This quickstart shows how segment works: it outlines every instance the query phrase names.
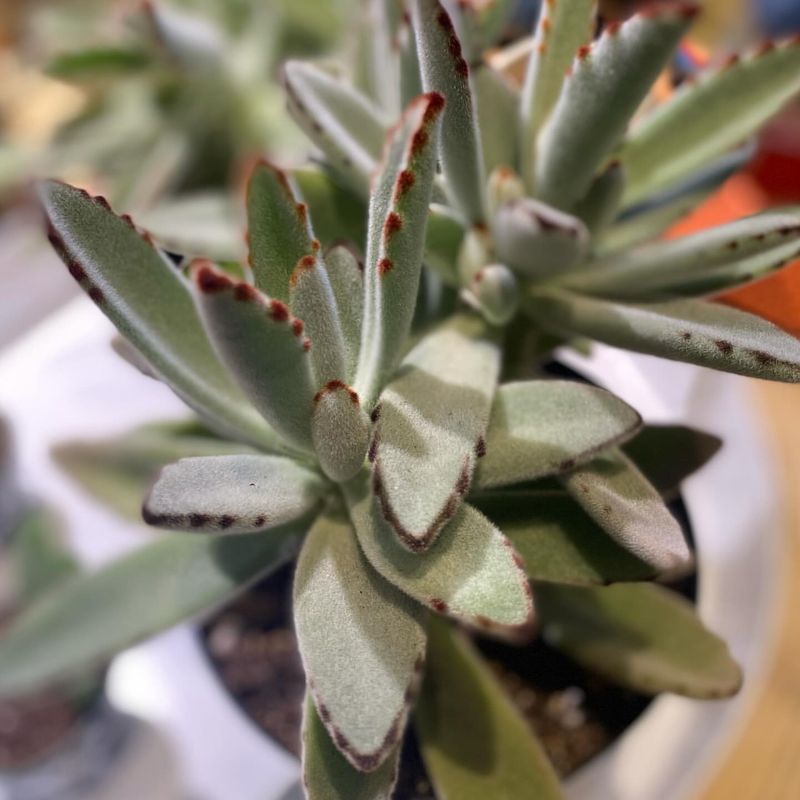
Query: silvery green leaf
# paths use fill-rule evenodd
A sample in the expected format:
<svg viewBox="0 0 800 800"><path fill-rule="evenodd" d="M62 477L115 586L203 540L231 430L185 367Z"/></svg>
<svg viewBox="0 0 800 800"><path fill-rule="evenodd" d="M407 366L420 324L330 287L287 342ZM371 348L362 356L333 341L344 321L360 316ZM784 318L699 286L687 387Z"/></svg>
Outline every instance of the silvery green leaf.
<svg viewBox="0 0 800 800"><path fill-rule="evenodd" d="M366 195L369 190L370 177L377 167L388 127L379 108L347 83L313 64L299 61L288 61L284 67L284 79L288 97L288 107L294 118L312 142L323 152L330 163L354 188Z"/></svg>
<svg viewBox="0 0 800 800"><path fill-rule="evenodd" d="M593 262L577 275L555 279L554 283L571 287L589 294L615 298L641 300L714 294L763 277L797 257L800 252L800 215L787 213L765 213L680 238L656 243Z"/></svg>
<svg viewBox="0 0 800 800"><path fill-rule="evenodd" d="M375 572L362 554L348 519L325 513L312 527L301 551L294 580L294 621L308 686L320 718L339 751L359 771L371 773L380 768L398 744L404 731L407 714L419 687L424 660L426 635L421 622L425 610Z"/></svg>
<svg viewBox="0 0 800 800"><path fill-rule="evenodd" d="M401 92L401 102L404 107L416 97L424 92L417 49L416 41L410 19L404 16L399 25L397 35L397 43L399 51L399 61Z"/></svg>
<svg viewBox="0 0 800 800"><path fill-rule="evenodd" d="M609 587L563 587L543 584L537 587L537 598L540 602L545 638L587 668L633 690L648 693L669 692L701 699L723 698L736 694L742 683L741 670L732 658L724 642L705 628L692 607L684 598L662 587L647 583L614 585Z"/></svg>
<svg viewBox="0 0 800 800"><path fill-rule="evenodd" d="M25 693L82 672L143 639L221 606L254 579L265 576L289 559L307 525L306 521L268 532L233 537L225 536L192 537L181 534L165 534L157 541L94 572L67 581L16 618L13 625L0 636L0 696Z"/></svg>
<svg viewBox="0 0 800 800"><path fill-rule="evenodd" d="M629 205L686 177L751 136L791 98L800 90L800 47L795 40L776 46L769 43L753 56L740 61L734 58L723 68L700 75L696 82L688 82L668 101L659 106L632 131L621 152L629 178L625 201Z"/></svg>
<svg viewBox="0 0 800 800"><path fill-rule="evenodd" d="M374 181L369 210L369 225L365 277L365 297L364 318L356 387L366 409L371 407L383 382L394 370L404 350L413 317L419 282L429 205L436 166L436 148L444 99L438 94L422 95L410 104L389 137L382 166Z"/></svg>
<svg viewBox="0 0 800 800"><path fill-rule="evenodd" d="M314 703L307 694L304 703L304 719L302 729L303 759L303 783L305 791L299 795L307 800L391 800L399 768L400 747L374 772L366 773L356 770L337 749L320 719Z"/></svg>
<svg viewBox="0 0 800 800"><path fill-rule="evenodd" d="M198 262L192 269L196 300L207 331L226 365L252 403L286 440L296 446L307 449L311 447L310 420L314 392L308 352L313 345L303 334L303 322L291 316L287 306L278 300L271 300L249 284L232 280L206 262Z"/></svg>
<svg viewBox="0 0 800 800"><path fill-rule="evenodd" d="M501 165L492 170L487 181L487 201L490 219L494 219L501 207L526 198L526 189L521 177L510 167L506 165Z"/></svg>
<svg viewBox="0 0 800 800"><path fill-rule="evenodd" d="M794 337L759 317L720 304L694 300L681 300L637 305L612 302L558 291L536 289L527 304L531 315L544 327L560 333L586 336L617 347L754 377L787 382L800 382L800 342Z"/></svg>
<svg viewBox="0 0 800 800"><path fill-rule="evenodd" d="M502 264L490 264L479 271L475 276L469 286L469 291L480 310L489 323L496 326L504 326L511 320L518 310L520 293L518 283L512 271Z"/></svg>
<svg viewBox="0 0 800 800"><path fill-rule="evenodd" d="M667 508L658 492L642 474L632 461L619 450L614 449L597 456L590 462L561 477L561 481L572 496L608 535L640 559L660 572L667 573L680 572L692 563L692 557L680 525Z"/></svg>
<svg viewBox="0 0 800 800"><path fill-rule="evenodd" d="M366 36L363 61L367 70L366 81L370 88L370 94L390 117L396 116L402 107L401 98L401 68L398 56L398 35L403 22L403 4L393 0L367 0L364 5L367 19Z"/></svg>
<svg viewBox="0 0 800 800"><path fill-rule="evenodd" d="M438 613L446 614L479 631L504 638L524 640L532 634L533 604L528 580L510 543L485 517L468 504L463 504L424 556L410 552L400 544L394 532L384 518L378 502L371 490L367 475L362 474L348 486L348 500L351 516L361 548L370 563L384 578L414 599Z"/></svg>
<svg viewBox="0 0 800 800"><path fill-rule="evenodd" d="M625 182L624 166L618 161L612 161L608 166L593 182L586 196L573 209L574 215L581 219L593 236L601 232L611 224L616 216L623 197Z"/></svg>
<svg viewBox="0 0 800 800"><path fill-rule="evenodd" d="M411 8L424 89L441 94L446 100L439 151L442 168L451 202L462 214L467 224L483 223L485 215L484 184L485 180L477 121L469 75L470 68L461 51L461 45L450 17L438 0L413 0Z"/></svg>
<svg viewBox="0 0 800 800"><path fill-rule="evenodd" d="M591 45L580 49L549 120L541 130L537 143L535 188L537 197L554 206L568 209L584 197L595 175L622 137L630 119L667 63L698 9L687 3L673 3L652 7L620 24L610 23L601 37Z"/></svg>
<svg viewBox="0 0 800 800"><path fill-rule="evenodd" d="M352 380L355 376L361 339L364 299L364 266L347 246L337 244L325 253L325 261L328 277L336 302L343 339L345 363L345 373L347 380Z"/></svg>
<svg viewBox="0 0 800 800"><path fill-rule="evenodd" d="M527 67L521 96L520 117L520 143L523 175L530 188L534 190L536 143L539 131L547 120L561 92L565 77L579 48L591 41L595 12L595 0L559 0L553 3L542 3Z"/></svg>
<svg viewBox="0 0 800 800"><path fill-rule="evenodd" d="M284 302L288 302L290 277L299 261L307 256L316 254L321 244L315 240L308 216L308 207L299 200L290 184L287 174L273 165L262 161L256 165L251 174L247 190L247 206L249 261L257 286L270 296Z"/></svg>
<svg viewBox="0 0 800 800"><path fill-rule="evenodd" d="M465 233L463 225L452 210L445 206L438 204L432 204L429 213L427 226L424 258L426 265L436 271L447 284L455 286L459 285L459 280L456 265L463 238Z"/></svg>
<svg viewBox="0 0 800 800"><path fill-rule="evenodd" d="M636 411L614 395L602 389L575 382L555 380L539 380L503 384L496 393L486 440L486 453L479 463L476 475L476 486L481 489L518 483L565 472L590 459L601 450L625 441L638 431L642 423Z"/></svg>
<svg viewBox="0 0 800 800"><path fill-rule="evenodd" d="M486 50L496 45L511 17L513 15L515 0L442 0L442 5L451 16L464 51L464 57L471 65L479 62Z"/></svg>
<svg viewBox="0 0 800 800"><path fill-rule="evenodd" d="M225 60L225 49L228 45L221 32L207 17L162 3L144 2L142 6L154 36L169 58L186 68L218 71Z"/></svg>
<svg viewBox="0 0 800 800"><path fill-rule="evenodd" d="M74 278L159 375L183 400L230 435L270 449L279 447L279 439L255 412L230 380L211 347L200 322L186 281L132 225L112 213L102 199L93 199L83 191L57 182L48 182L41 185L40 194L49 225L49 239Z"/></svg>
<svg viewBox="0 0 800 800"><path fill-rule="evenodd" d="M474 469L482 448L500 368L500 351L484 323L476 316L456 315L422 340L404 360L396 378L380 394L369 457L372 462L373 484L385 517L403 545L414 552L426 550L458 508L470 486Z"/></svg>
<svg viewBox="0 0 800 800"><path fill-rule="evenodd" d="M563 798L556 773L529 725L488 666L462 634L443 621L432 618L429 627L429 663L415 719L423 760L438 797L465 800L533 798L537 800L559 800Z"/></svg>
<svg viewBox="0 0 800 800"><path fill-rule="evenodd" d="M538 278L567 271L581 261L589 246L589 234L583 222L578 218L555 209L530 197L502 204L492 222L492 230L498 259L529 277Z"/></svg>
<svg viewBox="0 0 800 800"><path fill-rule="evenodd" d="M480 139L483 160L487 173L499 166L516 164L518 159L517 114L519 99L517 93L500 74L483 64L479 64L472 70L472 79L478 118L480 122Z"/></svg>
<svg viewBox="0 0 800 800"><path fill-rule="evenodd" d="M604 585L615 582L653 580L659 571L635 556L616 542L564 491L516 491L512 492L493 492L474 498L476 505L509 539L524 561L526 572L532 580L574 585Z"/></svg>
<svg viewBox="0 0 800 800"><path fill-rule="evenodd" d="M340 381L331 381L315 395L311 422L312 439L317 457L324 472L332 480L339 482L350 480L364 464L369 443L370 425L369 418L361 407L358 395L349 387Z"/></svg>
<svg viewBox="0 0 800 800"><path fill-rule="evenodd" d="M306 515L319 505L327 485L319 475L286 458L267 455L245 454L186 458L164 467L144 500L142 515L148 524L165 529L209 533L243 534L277 527Z"/></svg>

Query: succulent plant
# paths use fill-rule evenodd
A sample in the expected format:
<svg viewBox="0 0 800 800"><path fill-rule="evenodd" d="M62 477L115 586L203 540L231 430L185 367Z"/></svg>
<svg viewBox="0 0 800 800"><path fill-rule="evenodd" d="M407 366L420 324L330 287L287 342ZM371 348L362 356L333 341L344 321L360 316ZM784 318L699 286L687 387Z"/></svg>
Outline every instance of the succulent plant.
<svg viewBox="0 0 800 800"><path fill-rule="evenodd" d="M731 159L698 178L696 169L748 135L798 86L796 47L775 48L683 90L624 139L628 119L640 106L694 13L687 5L666 4L608 29L590 45L591 4L582 0L545 4L522 100L489 68L470 69L486 36L471 3L446 4L414 0L407 20L394 2L375 3L376 34L394 80L380 106L324 69L294 61L285 67L290 107L328 161L324 169L286 172L264 161L254 168L247 191L248 257L246 265L170 259L130 218L117 217L103 199L54 181L41 189L51 242L78 283L123 334L127 358L168 385L195 411L201 425L152 427L114 443L63 449L59 457L122 506L152 464L164 467L144 500L144 518L172 532L116 563L59 589L18 621L0 642L0 693L16 692L76 671L148 635L215 608L297 555L293 615L308 686L303 737L305 790L310 799L391 797L411 709L427 770L440 797L561 797L558 781L538 742L464 633L527 643L537 621L546 639L583 664L637 691L717 699L737 692L742 676L722 641L705 629L685 599L653 583L691 570L692 556L680 525L665 505L684 477L714 454L716 439L686 428L643 428L638 412L599 387L542 376L522 340L545 329L774 379L796 379L797 341L754 317L702 300L671 298L715 291L769 271L798 247L795 215L765 216L702 237L599 257L609 242L655 235L676 206L719 182ZM649 155L679 134L682 143L664 165ZM435 285L443 278L467 303ZM727 116L713 109L725 91ZM399 97L406 109L388 126Z"/></svg>

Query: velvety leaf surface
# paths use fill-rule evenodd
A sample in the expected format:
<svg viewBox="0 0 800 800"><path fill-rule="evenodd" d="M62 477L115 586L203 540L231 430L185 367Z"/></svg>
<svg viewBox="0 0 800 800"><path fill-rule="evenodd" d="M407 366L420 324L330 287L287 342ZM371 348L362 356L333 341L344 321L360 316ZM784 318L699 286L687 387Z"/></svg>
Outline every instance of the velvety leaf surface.
<svg viewBox="0 0 800 800"><path fill-rule="evenodd" d="M325 255L325 260L328 276L339 313L339 321L342 333L345 353L346 377L348 381L354 380L360 346L364 299L364 289L363 266L352 251L344 245L338 245L331 248Z"/></svg>
<svg viewBox="0 0 800 800"><path fill-rule="evenodd" d="M680 300L642 305L616 303L562 292L536 290L529 308L533 317L545 327L562 332L583 335L614 346L754 377L787 382L800 382L800 341L759 317L717 304L695 300Z"/></svg>
<svg viewBox="0 0 800 800"><path fill-rule="evenodd" d="M83 191L57 182L48 182L41 185L40 194L49 225L50 240L73 276L100 308L170 386L193 408L236 438L244 438L270 449L278 444L278 438L259 417L232 383L216 356L201 325L185 280L129 223L113 214L102 199L93 199Z"/></svg>
<svg viewBox="0 0 800 800"><path fill-rule="evenodd" d="M512 704L492 673L466 639L445 622L433 618L429 627L429 663L416 716L416 726L423 758L438 797L462 800L512 799L527 797L543 800L556 800L563 797L555 771L527 723Z"/></svg>
<svg viewBox="0 0 800 800"><path fill-rule="evenodd" d="M311 699L307 696L304 705L304 718L302 734L303 748L303 783L306 791L300 795L310 800L391 800L399 765L400 747L374 772L366 773L356 770L341 754L334 745L323 724Z"/></svg>
<svg viewBox="0 0 800 800"><path fill-rule="evenodd" d="M186 458L163 468L144 502L143 517L148 524L167 529L203 532L247 533L277 527L307 514L318 505L327 487L319 475L286 458L266 455L220 455L197 458Z"/></svg>
<svg viewBox="0 0 800 800"><path fill-rule="evenodd" d="M625 171L620 161L612 161L609 165L593 182L586 196L573 209L574 214L580 218L594 237L601 232L613 222L622 200L625 186Z"/></svg>
<svg viewBox="0 0 800 800"><path fill-rule="evenodd" d="M0 695L27 692L92 666L145 638L221 605L258 576L266 575L290 558L307 523L298 523L272 532L234 537L220 536L194 537L166 534L154 543L95 572L79 576L66 582L16 619L0 638Z"/></svg>
<svg viewBox="0 0 800 800"><path fill-rule="evenodd" d="M518 282L513 272L503 264L489 264L478 272L469 285L469 290L481 312L490 324L497 326L504 326L513 318L519 307L520 290Z"/></svg>
<svg viewBox="0 0 800 800"><path fill-rule="evenodd" d="M628 458L618 450L611 450L597 457L587 464L565 475L561 479L567 490L601 528L619 544L660 572L668 573L682 570L692 562L692 556L679 523L670 513L660 495Z"/></svg>
<svg viewBox="0 0 800 800"><path fill-rule="evenodd" d="M701 699L711 699L732 696L741 687L741 670L731 657L724 642L705 628L688 602L673 592L654 584L623 584L599 588L562 587L543 584L536 589L543 619L543 631L547 640L591 670L634 690L653 694L666 691Z"/></svg>
<svg viewBox="0 0 800 800"><path fill-rule="evenodd" d="M472 81L477 111L477 117L480 121L479 132L484 166L487 172L501 165L512 165L517 163L519 146L517 134L518 130L517 116L519 100L517 93L503 78L500 74L486 66L480 64L472 70Z"/></svg>
<svg viewBox="0 0 800 800"><path fill-rule="evenodd" d="M415 551L427 549L445 524L456 512L471 483L472 475L482 448L500 368L500 352L482 321L475 317L458 315L424 338L404 360L397 377L386 388L380 396L370 453L373 464L373 486L386 518L404 546Z"/></svg>
<svg viewBox="0 0 800 800"><path fill-rule="evenodd" d="M463 225L454 212L448 207L434 203L430 208L426 233L425 264L437 272L445 282L451 285L458 285L459 281L457 271L455 267L464 235L464 229Z"/></svg>
<svg viewBox="0 0 800 800"><path fill-rule="evenodd" d="M600 450L612 446L633 436L641 426L641 419L636 411L621 400L605 390L570 381L543 380L504 384L496 393L486 440L486 454L479 463L476 475L476 487L481 488L508 485L564 472L590 459Z"/></svg>
<svg viewBox="0 0 800 800"><path fill-rule="evenodd" d="M209 18L190 11L161 3L145 2L141 7L157 43L165 52L168 58L183 67L191 69L218 70L225 57L224 53L226 45L220 28L216 27Z"/></svg>
<svg viewBox="0 0 800 800"><path fill-rule="evenodd" d="M317 520L306 540L299 559L294 584L294 621L308 686L323 724L340 752L360 771L373 772L389 757L404 733L406 715L419 687L424 660L426 635L421 622L425 610L375 572L361 552L349 520L326 513Z"/></svg>

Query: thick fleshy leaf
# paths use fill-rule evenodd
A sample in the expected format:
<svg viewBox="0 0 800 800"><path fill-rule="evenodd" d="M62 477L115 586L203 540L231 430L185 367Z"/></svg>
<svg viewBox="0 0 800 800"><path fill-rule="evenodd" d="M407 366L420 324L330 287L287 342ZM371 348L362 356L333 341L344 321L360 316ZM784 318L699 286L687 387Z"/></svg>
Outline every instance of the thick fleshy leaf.
<svg viewBox="0 0 800 800"><path fill-rule="evenodd" d="M562 796L557 775L529 725L514 706L488 667L464 637L443 621L432 619L429 628L429 663L415 720L423 758L438 797L462 800L481 800L525 797L540 800L559 800Z"/></svg>
<svg viewBox="0 0 800 800"><path fill-rule="evenodd" d="M499 166L516 164L518 159L517 114L519 99L516 92L501 75L487 66L480 64L473 68L472 77L475 101L480 122L480 137L482 154L486 171L490 172Z"/></svg>
<svg viewBox="0 0 800 800"><path fill-rule="evenodd" d="M497 45L504 32L513 13L514 0L442 0L442 4L451 16L463 48L463 56L471 65L479 62L486 50Z"/></svg>
<svg viewBox="0 0 800 800"><path fill-rule="evenodd" d="M594 181L584 199L579 202L573 209L574 214L580 218L594 237L613 222L622 200L625 183L625 177L624 168L620 161L612 161L605 170Z"/></svg>
<svg viewBox="0 0 800 800"><path fill-rule="evenodd" d="M458 315L424 338L404 360L397 378L388 385L380 397L370 451L373 473L373 485L385 517L404 546L416 552L427 549L447 522L457 511L470 486L475 465L482 450L500 367L500 351L480 318Z"/></svg>
<svg viewBox="0 0 800 800"><path fill-rule="evenodd" d="M321 245L315 239L310 224L306 205L300 202L290 184L286 173L268 162L261 162L252 170L247 189L247 204L249 261L257 286L271 297L285 302L289 300L290 277L296 266L304 257L314 255Z"/></svg>
<svg viewBox="0 0 800 800"><path fill-rule="evenodd" d="M347 487L351 515L362 550L373 567L387 580L416 600L441 614L446 614L479 631L503 638L526 640L532 634L533 604L527 577L511 544L485 517L467 503L463 505L424 556L412 553L400 545L392 529L384 519L378 503L371 491L367 477L363 475Z"/></svg>
<svg viewBox="0 0 800 800"><path fill-rule="evenodd" d="M522 91L520 112L522 171L529 188L534 189L534 166L537 136L557 101L567 73L579 48L591 41L596 0L557 0L542 4L537 24Z"/></svg>
<svg viewBox="0 0 800 800"><path fill-rule="evenodd" d="M652 580L659 572L623 548L599 527L567 493L554 491L526 491L522 492L492 492L474 499L475 504L509 539L524 561L527 574L532 580L574 585L602 585L616 582Z"/></svg>
<svg viewBox="0 0 800 800"><path fill-rule="evenodd" d="M589 294L625 299L649 300L674 296L693 296L717 293L763 277L794 259L800 252L800 215L785 213L766 213L688 236L654 244L594 262L578 274L553 281Z"/></svg>
<svg viewBox="0 0 800 800"><path fill-rule="evenodd" d="M287 306L279 300L271 300L249 284L232 280L206 262L198 262L192 270L197 302L206 327L217 350L243 390L254 405L285 439L296 446L308 449L311 443L310 420L314 392L308 352L313 345L303 334L303 322L291 316Z"/></svg>
<svg viewBox="0 0 800 800"><path fill-rule="evenodd" d="M689 603L682 597L662 587L651 584L623 584L599 588L562 587L544 584L536 588L543 619L543 632L548 641L574 658L587 668L629 688L646 693L670 692L700 699L728 698L739 690L742 679L741 670L731 657L725 643L705 628Z"/></svg>
<svg viewBox="0 0 800 800"><path fill-rule="evenodd" d="M614 395L602 389L571 381L542 380L504 384L496 393L486 440L486 454L479 464L476 474L476 486L481 489L518 483L565 472L586 461L605 448L611 447L632 437L641 427L642 420L636 411Z"/></svg>
<svg viewBox="0 0 800 800"><path fill-rule="evenodd" d="M451 202L461 213L468 225L483 222L485 214L484 185L485 180L480 141L469 75L470 68L461 51L461 45L450 17L438 0L413 0L411 7L423 84L426 91L440 93L446 100L440 143L440 158Z"/></svg>
<svg viewBox="0 0 800 800"><path fill-rule="evenodd" d="M257 577L265 575L285 562L296 549L299 535L305 531L308 523L298 523L274 531L235 537L220 536L194 537L168 533L154 543L95 572L68 581L17 618L0 638L0 694L25 693L84 670L145 638L169 628L178 623L219 607Z"/></svg>
<svg viewBox="0 0 800 800"><path fill-rule="evenodd" d="M528 305L530 312L540 324L557 332L587 336L614 346L745 375L787 382L800 382L800 341L759 317L717 304L695 300L680 300L642 305L616 303L557 291L541 291L537 289Z"/></svg>
<svg viewBox="0 0 800 800"><path fill-rule="evenodd" d="M364 285L363 266L351 249L343 245L335 245L325 255L325 262L329 279L338 310L343 339L345 355L346 378L351 381L355 376L360 345L364 303Z"/></svg>
<svg viewBox="0 0 800 800"><path fill-rule="evenodd" d="M382 168L374 180L369 213L369 230L366 262L364 319L356 388L366 408L370 408L385 378L393 372L405 348L417 298L428 211L436 168L436 149L444 100L440 94L422 95L411 103L388 139Z"/></svg>
<svg viewBox="0 0 800 800"><path fill-rule="evenodd" d="M433 203L430 208L426 233L425 252L424 256L426 265L432 268L449 285L458 286L459 280L456 265L459 252L465 232L463 225L452 210L445 206Z"/></svg>
<svg viewBox="0 0 800 800"><path fill-rule="evenodd" d="M375 572L361 552L349 520L328 514L319 518L309 534L301 552L294 581L294 620L308 685L320 717L336 747L358 771L373 772L385 762L402 737L409 708L416 695L422 675L426 635L421 621L425 610Z"/></svg>
<svg viewBox="0 0 800 800"><path fill-rule="evenodd" d="M200 322L187 285L182 276L125 220L114 215L102 199L93 199L83 191L57 182L46 182L41 187L42 202L48 219L50 240L73 276L123 334L140 352L157 372L188 404L234 437L243 438L271 449L279 444L278 438L248 404L230 380L211 347Z"/></svg>
<svg viewBox="0 0 800 800"><path fill-rule="evenodd" d="M192 69L218 70L225 58L226 43L220 29L213 24L209 18L190 11L162 3L156 3L146 0L141 6L156 41L170 59L182 66Z"/></svg>
<svg viewBox="0 0 800 800"><path fill-rule="evenodd" d="M223 455L184 459L163 468L144 501L142 515L148 524L166 529L199 532L248 533L280 526L306 515L318 506L326 490L326 485L319 475L285 457L254 455Z"/></svg>
<svg viewBox="0 0 800 800"><path fill-rule="evenodd" d="M700 76L696 82L689 82L676 92L675 96L642 120L631 134L621 153L629 178L625 203L633 203L686 177L751 136L793 96L800 90L800 46L795 40L776 47L768 43L755 56L740 61L734 58L722 69Z"/></svg>
<svg viewBox="0 0 800 800"><path fill-rule="evenodd" d="M475 303L489 323L496 326L504 326L513 318L519 307L520 293L518 281L511 270L503 264L489 264L478 272L469 284L469 292Z"/></svg>
<svg viewBox="0 0 800 800"><path fill-rule="evenodd" d="M532 278L540 278L567 271L582 259L589 247L589 233L581 220L530 198L523 198L508 203L500 207L492 222L494 241L498 258L520 272Z"/></svg>
<svg viewBox="0 0 800 800"><path fill-rule="evenodd" d="M399 767L400 747L375 771L367 773L356 770L336 748L320 718L313 702L307 694L304 704L304 719L302 731L303 755L303 785L306 792L300 791L298 796L310 800L391 800Z"/></svg>
<svg viewBox="0 0 800 800"><path fill-rule="evenodd" d="M333 167L356 189L366 195L369 190L370 178L380 159L387 128L382 112L367 98L345 82L313 64L290 60L284 67L284 77L291 113L308 137L325 155Z"/></svg>
<svg viewBox="0 0 800 800"><path fill-rule="evenodd" d="M557 207L568 208L585 196L597 171L622 137L629 121L661 72L697 11L697 7L685 2L657 4L621 24L611 23L598 41L580 49L549 120L542 129L537 142L535 191L538 198Z"/></svg>
<svg viewBox="0 0 800 800"><path fill-rule="evenodd" d="M560 478L566 489L594 521L618 543L646 563L663 573L680 572L692 563L692 556L679 523L671 514L657 491L647 480L631 460L618 450L610 450L595 459Z"/></svg>
<svg viewBox="0 0 800 800"><path fill-rule="evenodd" d="M348 480L354 476L364 464L369 444L370 420L362 408L357 394L348 386L340 381L330 381L315 395L312 416L312 438L315 451L321 467L327 476L337 482Z"/></svg>
<svg viewBox="0 0 800 800"><path fill-rule="evenodd" d="M400 80L401 68L397 44L399 31L403 23L403 5L395 0L367 0L365 7L366 24L363 28L364 34L361 41L363 52L360 59L362 71L366 73L361 82L382 109L388 113L390 117L395 117L401 108L401 85Z"/></svg>
<svg viewBox="0 0 800 800"><path fill-rule="evenodd" d="M152 64L152 57L145 50L129 47L94 47L60 54L48 63L45 70L48 74L61 80L79 82L99 80L103 81L114 80L121 76L140 73Z"/></svg>
<svg viewBox="0 0 800 800"><path fill-rule="evenodd" d="M396 41L399 52L399 64L401 95L401 102L404 107L416 97L424 92L414 30L409 16L404 14L399 24Z"/></svg>

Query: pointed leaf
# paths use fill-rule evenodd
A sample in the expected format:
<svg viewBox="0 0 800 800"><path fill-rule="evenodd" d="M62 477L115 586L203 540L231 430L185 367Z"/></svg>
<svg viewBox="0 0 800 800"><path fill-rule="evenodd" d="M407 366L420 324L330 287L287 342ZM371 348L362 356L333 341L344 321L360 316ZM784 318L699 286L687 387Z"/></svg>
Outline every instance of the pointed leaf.
<svg viewBox="0 0 800 800"><path fill-rule="evenodd" d="M197 262L192 270L198 307L215 346L243 390L254 405L286 440L302 448L310 448L310 418L314 393L308 353L312 344L303 334L303 322L291 316L286 305L277 300L270 300L249 284L232 280L206 262Z"/></svg>
<svg viewBox="0 0 800 800"><path fill-rule="evenodd" d="M476 317L456 316L420 342L404 361L398 376L381 394L369 457L373 464L373 485L386 518L404 546L415 551L427 550L447 521L456 513L469 487L487 427L500 366L500 349L488 338L486 326Z"/></svg>
<svg viewBox="0 0 800 800"><path fill-rule="evenodd" d="M438 797L462 800L479 800L529 797L538 800L559 800L562 796L557 775L530 727L512 703L488 667L463 636L443 621L432 619L429 629L429 664L416 716L416 726L424 761Z"/></svg>
<svg viewBox="0 0 800 800"><path fill-rule="evenodd" d="M504 326L513 318L519 307L520 294L519 285L512 271L503 264L489 264L477 273L468 287L475 303L489 323L496 326Z"/></svg>
<svg viewBox="0 0 800 800"><path fill-rule="evenodd" d="M220 28L216 27L206 16L162 3L156 3L146 0L142 5L142 9L151 28L152 33L157 42L171 60L184 67L192 69L218 70L224 60L226 44Z"/></svg>
<svg viewBox="0 0 800 800"><path fill-rule="evenodd" d="M351 381L355 376L360 345L364 303L364 286L363 265L348 247L341 245L335 245L324 255L328 276L339 313L339 322L341 326L344 348L346 378Z"/></svg>
<svg viewBox="0 0 800 800"><path fill-rule="evenodd" d="M302 731L303 751L303 784L306 792L301 791L299 796L311 800L391 800L399 767L400 747L378 769L370 773L360 772L350 765L334 745L319 716L312 700L307 694L304 704L304 719Z"/></svg>
<svg viewBox="0 0 800 800"><path fill-rule="evenodd" d="M629 688L646 693L670 692L700 699L711 699L731 696L739 690L742 679L741 670L731 657L725 643L705 628L688 602L669 590L652 584L623 584L600 588L561 587L543 584L537 588L537 597L541 602L545 637L587 668Z"/></svg>
<svg viewBox="0 0 800 800"><path fill-rule="evenodd" d="M221 536L189 537L179 534L162 536L158 541L95 572L68 581L17 618L0 638L0 695L24 693L81 672L145 638L222 605L250 582L271 572L286 561L294 551L307 523L299 523L266 533L232 537Z"/></svg>
<svg viewBox="0 0 800 800"><path fill-rule="evenodd" d="M476 487L483 488L513 484L565 472L590 459L601 450L615 445L633 436L641 426L641 419L636 411L614 395L602 389L570 381L543 380L504 384L495 396L486 442L486 454L479 464L476 476Z"/></svg>
<svg viewBox="0 0 800 800"><path fill-rule="evenodd" d="M499 166L517 164L519 144L517 140L517 114L519 99L516 92L500 74L481 63L473 69L472 76L477 112L477 117L480 121L480 132L481 150L486 171L490 172Z"/></svg>
<svg viewBox="0 0 800 800"><path fill-rule="evenodd" d="M450 17L438 0L414 0L411 7L424 88L429 92L436 92L444 96L447 102L442 127L440 158L451 202L461 213L468 225L484 221L485 211L484 186L485 178L477 123L469 76L470 68L462 54L461 45Z"/></svg>
<svg viewBox="0 0 800 800"><path fill-rule="evenodd" d="M370 177L375 170L381 155L387 128L381 111L366 97L332 74L309 63L290 60L284 67L284 79L289 101L289 109L296 121L311 140L325 155L333 167L356 189L366 195L369 190Z"/></svg>
<svg viewBox="0 0 800 800"><path fill-rule="evenodd" d="M278 438L248 404L233 384L212 349L199 320L186 282L152 246L126 220L116 217L101 198L94 200L82 191L57 182L47 182L40 187L43 206L48 219L50 241L80 285L166 382L191 406L232 435L272 449L280 446Z"/></svg>
<svg viewBox="0 0 800 800"><path fill-rule="evenodd" d="M509 541L481 513L465 503L424 556L412 553L400 545L390 526L386 522L365 478L360 478L347 489L351 516L363 552L377 572L411 597L439 613L446 614L473 628L500 637L524 641L532 633L533 603L527 578Z"/></svg>
<svg viewBox="0 0 800 800"><path fill-rule="evenodd" d="M787 382L800 382L800 342L775 326L756 316L717 304L694 300L681 300L643 305L623 304L569 294L565 292L536 290L528 307L536 320L546 327L565 333L587 336L614 346L745 375Z"/></svg>
<svg viewBox="0 0 800 800"><path fill-rule="evenodd" d="M663 573L682 571L692 562L692 556L679 523L668 510L661 497L633 463L620 450L611 450L561 478L562 483L571 495L609 536L643 561Z"/></svg>
<svg viewBox="0 0 800 800"><path fill-rule="evenodd" d="M514 12L513 6L516 0L442 0L442 4L451 16L463 48L465 58L471 65L480 61L485 51L497 45L498 41L504 34Z"/></svg>
<svg viewBox="0 0 800 800"><path fill-rule="evenodd" d="M373 772L385 762L403 735L408 710L418 690L424 659L426 634L421 623L424 610L375 572L361 553L349 520L326 514L318 519L307 538L298 562L294 585L294 622L309 689L321 719L337 748L358 771Z"/></svg>
<svg viewBox="0 0 800 800"><path fill-rule="evenodd" d="M620 24L610 23L601 38L589 47L581 48L549 120L542 130L537 145L535 189L537 197L552 205L567 209L584 197L597 171L622 137L629 121L668 61L698 8L682 1L656 5Z"/></svg>
<svg viewBox="0 0 800 800"><path fill-rule="evenodd" d="M621 153L629 178L625 203L633 203L687 176L751 136L793 96L800 90L800 43L791 41L779 46L768 44L752 57L742 60L732 59L725 67L686 84L669 100L644 119L631 134Z"/></svg>

